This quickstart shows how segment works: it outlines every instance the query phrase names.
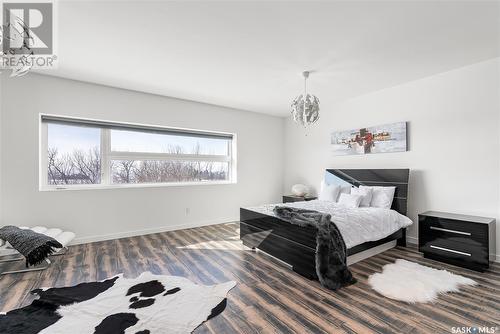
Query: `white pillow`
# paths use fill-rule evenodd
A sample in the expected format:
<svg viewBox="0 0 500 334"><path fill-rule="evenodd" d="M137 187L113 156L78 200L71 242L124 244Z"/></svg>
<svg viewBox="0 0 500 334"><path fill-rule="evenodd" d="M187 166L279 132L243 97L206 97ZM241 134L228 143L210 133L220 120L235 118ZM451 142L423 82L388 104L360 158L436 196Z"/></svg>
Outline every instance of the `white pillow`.
<svg viewBox="0 0 500 334"><path fill-rule="evenodd" d="M338 204L346 207L353 208L358 208L360 204L362 199L362 195L349 194L341 193L339 199Z"/></svg>
<svg viewBox="0 0 500 334"><path fill-rule="evenodd" d="M322 181L320 189L320 193L318 199L323 201L327 201L336 202L338 195L340 191L340 186L338 185L328 185L323 181Z"/></svg>
<svg viewBox="0 0 500 334"><path fill-rule="evenodd" d="M374 187L360 186L360 189L372 188L372 197L370 205L372 207L383 208L390 209L391 208L394 197L396 187L392 186L393 187L372 186Z"/></svg>
<svg viewBox="0 0 500 334"><path fill-rule="evenodd" d="M361 199L360 207L369 207L371 203L372 200L373 190L372 188L357 188L355 187L351 189L351 194L359 195L362 196L362 201Z"/></svg>
<svg viewBox="0 0 500 334"><path fill-rule="evenodd" d="M345 194L350 194L351 192L352 186L350 185L346 186L341 186L340 189L340 194L344 193Z"/></svg>

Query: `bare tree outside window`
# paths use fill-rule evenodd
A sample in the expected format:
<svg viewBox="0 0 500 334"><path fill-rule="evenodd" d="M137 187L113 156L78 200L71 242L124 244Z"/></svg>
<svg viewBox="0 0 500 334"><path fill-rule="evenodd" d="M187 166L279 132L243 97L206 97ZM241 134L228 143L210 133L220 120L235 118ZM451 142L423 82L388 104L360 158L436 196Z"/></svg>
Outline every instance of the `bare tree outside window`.
<svg viewBox="0 0 500 334"><path fill-rule="evenodd" d="M135 161L134 160L130 161L111 161L111 169L113 172L113 183L132 183L132 180L135 175L137 167L135 165Z"/></svg>
<svg viewBox="0 0 500 334"><path fill-rule="evenodd" d="M70 154L59 154L57 148L49 148L48 153L48 183L53 185L74 184L99 184L101 180L101 160L99 148L95 147L87 151L79 150L75 150Z"/></svg>
<svg viewBox="0 0 500 334"><path fill-rule="evenodd" d="M151 160L138 161L136 160L121 161L112 161L111 167L113 180L113 183L123 184L130 183L160 183L179 182L202 181L227 180L228 176L228 163L197 161L173 161ZM178 146L172 146L168 148L168 153L180 155L184 153L182 148ZM196 153L196 146L192 151Z"/></svg>

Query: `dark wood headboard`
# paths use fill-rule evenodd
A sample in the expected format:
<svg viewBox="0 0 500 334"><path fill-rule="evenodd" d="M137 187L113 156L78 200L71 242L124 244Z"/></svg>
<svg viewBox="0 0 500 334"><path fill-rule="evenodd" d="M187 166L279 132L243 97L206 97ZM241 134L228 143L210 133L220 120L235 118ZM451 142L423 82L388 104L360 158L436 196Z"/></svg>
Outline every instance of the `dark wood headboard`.
<svg viewBox="0 0 500 334"><path fill-rule="evenodd" d="M409 169L326 169L325 182L328 184L351 185L357 187L361 185L372 186L394 186L396 187L394 199L391 208L396 211L404 215L407 215L407 206L409 175Z"/></svg>

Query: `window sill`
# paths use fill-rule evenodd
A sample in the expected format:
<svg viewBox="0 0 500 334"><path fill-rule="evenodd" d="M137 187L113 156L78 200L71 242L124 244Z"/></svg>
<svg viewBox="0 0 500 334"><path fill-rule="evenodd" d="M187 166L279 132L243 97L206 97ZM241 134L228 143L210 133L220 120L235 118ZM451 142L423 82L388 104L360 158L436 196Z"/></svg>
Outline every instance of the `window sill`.
<svg viewBox="0 0 500 334"><path fill-rule="evenodd" d="M198 186L227 185L236 184L236 181L207 181L205 182L201 181L199 182L187 182L165 183L154 183L132 184L123 184L101 185L72 185L66 186L62 185L58 186L40 186L39 191L43 192L48 191L67 191L90 190L119 189L142 188L151 188L174 187Z"/></svg>

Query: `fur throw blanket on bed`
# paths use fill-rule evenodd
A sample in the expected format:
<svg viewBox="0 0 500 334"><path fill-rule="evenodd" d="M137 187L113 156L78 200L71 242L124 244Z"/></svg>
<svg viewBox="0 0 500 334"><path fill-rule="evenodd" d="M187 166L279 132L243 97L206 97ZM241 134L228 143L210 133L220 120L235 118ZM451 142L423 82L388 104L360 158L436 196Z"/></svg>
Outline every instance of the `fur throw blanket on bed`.
<svg viewBox="0 0 500 334"><path fill-rule="evenodd" d="M352 275L347 266L347 249L343 238L337 227L331 220L331 215L322 213L315 211L282 206L276 206L273 211L278 217L293 224L301 226L312 226L317 228L317 233L316 238L317 242L316 251L316 272L320 282L324 287L333 290L356 283L356 279Z"/></svg>
<svg viewBox="0 0 500 334"><path fill-rule="evenodd" d="M46 235L38 233L28 229L23 229L13 226L5 226L0 229L0 239L4 240L10 243L11 246L26 258L26 266L39 264L43 261L50 255L55 252L57 248L62 248L63 246L55 239Z"/></svg>

